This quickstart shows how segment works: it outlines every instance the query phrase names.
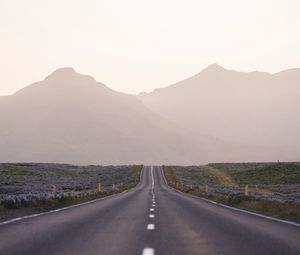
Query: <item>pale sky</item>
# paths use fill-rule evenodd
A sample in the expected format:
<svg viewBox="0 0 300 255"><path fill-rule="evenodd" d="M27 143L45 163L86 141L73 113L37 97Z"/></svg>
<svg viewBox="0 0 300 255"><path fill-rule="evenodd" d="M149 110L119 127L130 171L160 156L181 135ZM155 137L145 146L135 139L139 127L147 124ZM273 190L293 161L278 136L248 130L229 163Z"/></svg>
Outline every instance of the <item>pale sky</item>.
<svg viewBox="0 0 300 255"><path fill-rule="evenodd" d="M77 72L91 75L97 80L116 90L131 93L138 93L142 91L151 91L155 88L167 86L197 73L210 64L217 63L227 68L243 71L253 71L257 70L275 72L290 68L300 67L300 0L135 0L0 0L0 95L10 94L32 83L43 79L57 68L69 66L74 68Z"/></svg>

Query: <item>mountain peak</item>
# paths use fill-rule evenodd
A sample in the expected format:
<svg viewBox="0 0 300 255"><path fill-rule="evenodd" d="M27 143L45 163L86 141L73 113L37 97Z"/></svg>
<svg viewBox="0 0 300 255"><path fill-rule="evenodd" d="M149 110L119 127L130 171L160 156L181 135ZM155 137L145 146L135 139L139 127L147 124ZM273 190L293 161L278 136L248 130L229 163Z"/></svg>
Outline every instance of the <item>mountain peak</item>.
<svg viewBox="0 0 300 255"><path fill-rule="evenodd" d="M51 73L50 75L45 78L47 79L54 79L61 78L70 77L78 75L74 69L70 67L63 67L65 68L60 68Z"/></svg>
<svg viewBox="0 0 300 255"><path fill-rule="evenodd" d="M95 80L92 76L86 75L81 74L76 72L72 67L63 67L65 68L60 68L51 73L50 75L46 77L46 80L64 82L70 81L83 82L95 82Z"/></svg>
<svg viewBox="0 0 300 255"><path fill-rule="evenodd" d="M225 71L226 69L216 63L209 65L208 67L203 70L204 71L216 72L217 71Z"/></svg>

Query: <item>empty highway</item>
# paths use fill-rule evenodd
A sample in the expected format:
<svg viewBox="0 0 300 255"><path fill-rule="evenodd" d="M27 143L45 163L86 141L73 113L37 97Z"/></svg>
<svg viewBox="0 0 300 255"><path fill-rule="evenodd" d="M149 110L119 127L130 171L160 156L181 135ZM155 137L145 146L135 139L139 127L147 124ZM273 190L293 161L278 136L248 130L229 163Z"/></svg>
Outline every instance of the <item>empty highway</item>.
<svg viewBox="0 0 300 255"><path fill-rule="evenodd" d="M146 166L142 171L140 184L135 188L124 193L67 209L26 218L5 224L0 224L0 254L7 255L27 254L50 255L74 255L78 254L91 255L110 255L119 254L126 255L195 254L224 254L228 255L241 254L254 255L281 254L300 254L300 226L272 220L223 207L195 197L180 193L167 186L164 179L161 167L154 167Z"/></svg>

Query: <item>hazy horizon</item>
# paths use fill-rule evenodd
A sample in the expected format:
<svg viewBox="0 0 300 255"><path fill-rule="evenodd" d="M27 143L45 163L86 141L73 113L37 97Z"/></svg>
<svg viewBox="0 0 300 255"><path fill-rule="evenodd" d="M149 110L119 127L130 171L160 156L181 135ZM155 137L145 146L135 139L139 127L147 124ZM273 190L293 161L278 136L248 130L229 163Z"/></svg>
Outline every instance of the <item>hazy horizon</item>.
<svg viewBox="0 0 300 255"><path fill-rule="evenodd" d="M0 145L1 161L39 161L89 163L131 163L135 162L187 164L216 161L243 161L294 160L299 158L300 144L299 94L300 68L300 33L296 33L300 24L299 8L300 2L295 0L261 1L215 0L161 1L127 0L80 1L62 0L29 1L3 0L0 4L1 57L0 94L13 96L0 96L1 136Z"/></svg>
<svg viewBox="0 0 300 255"><path fill-rule="evenodd" d="M102 1L76 2L67 0L59 1L27 1L3 0L0 2L1 56L0 95L9 95L32 83L42 79L51 72L61 67L69 66L80 72L89 74L116 90L127 93L136 94L144 91L149 92L159 87L164 87L196 74L212 63L217 63L225 68L240 71L260 71L274 73L287 69L300 67L300 53L299 49L300 35L296 32L300 24L300 17L298 13L300 2L295 0L283 1L251 1L243 2L235 0L227 1L140 1Z"/></svg>
<svg viewBox="0 0 300 255"><path fill-rule="evenodd" d="M153 87L151 90L147 91L140 91L135 93L133 92L129 92L121 91L116 89L110 84L102 83L104 84L111 89L116 91L119 92L131 95L135 95L137 96L144 93L152 93L156 91L158 89L168 88L170 86L177 84L177 83L185 80L197 75L206 69L212 66L219 66L224 69L228 71L233 71L243 73L256 73L254 72L265 73L271 75L275 75L282 72L295 69L300 69L300 67L291 68L277 71L277 72L270 73L272 72L266 72L261 70L245 71L238 70L234 69L230 69L225 66L220 65L217 63L211 63L202 69L198 72L191 75L187 77L183 77L180 79L170 84L166 84L160 87ZM65 69L72 69L76 72L83 75L87 75L96 78L90 74L86 73L82 73L81 71L76 69L71 66L63 66L57 68L53 70L49 73L44 76L44 78L41 78L40 81L43 81L45 78L58 70ZM0 95L1 96L8 96L12 95L25 88L39 81L33 81L31 83L21 87L15 91L11 92L12 93Z"/></svg>
<svg viewBox="0 0 300 255"><path fill-rule="evenodd" d="M211 65L196 75L153 93L136 96L115 91L89 75L77 73L73 68L64 68L56 70L43 79L10 96L0 97L0 114L2 122L0 129L0 162L58 162L82 164L128 164L139 162L150 164L197 164L201 162L274 161L294 161L299 159L299 127L298 108L300 69L290 70L273 75L265 73L243 73L225 69L217 65ZM272 87L273 93L268 93Z"/></svg>

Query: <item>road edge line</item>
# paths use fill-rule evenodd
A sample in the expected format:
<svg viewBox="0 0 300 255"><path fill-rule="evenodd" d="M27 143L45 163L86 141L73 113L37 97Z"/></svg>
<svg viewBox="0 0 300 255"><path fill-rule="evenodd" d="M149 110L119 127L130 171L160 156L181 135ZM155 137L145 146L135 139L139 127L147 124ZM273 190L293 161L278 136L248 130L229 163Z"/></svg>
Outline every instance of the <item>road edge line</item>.
<svg viewBox="0 0 300 255"><path fill-rule="evenodd" d="M191 197L192 197L208 202L212 204L217 205L224 208L230 209L236 211L242 212L248 214L266 219L278 222L288 224L293 226L300 227L300 223L298 223L291 221L281 219L270 216L265 215L258 213L253 212L238 208L230 206L201 197L190 194L185 193L172 187L168 184L163 171L162 166L161 168L163 178L168 188L186 196Z"/></svg>
<svg viewBox="0 0 300 255"><path fill-rule="evenodd" d="M76 204L60 208L59 208L44 212L35 214L27 215L20 217L15 218L2 222L0 222L0 226L7 225L11 223L12 223L26 219L34 218L36 217L54 213L70 209L85 205L93 203L110 198L114 197L119 196L135 189L139 186L141 182L142 174L144 167L143 167L141 171L140 177L140 181L138 185L130 189L122 191L122 192L114 194L100 198L95 199L81 203Z"/></svg>

